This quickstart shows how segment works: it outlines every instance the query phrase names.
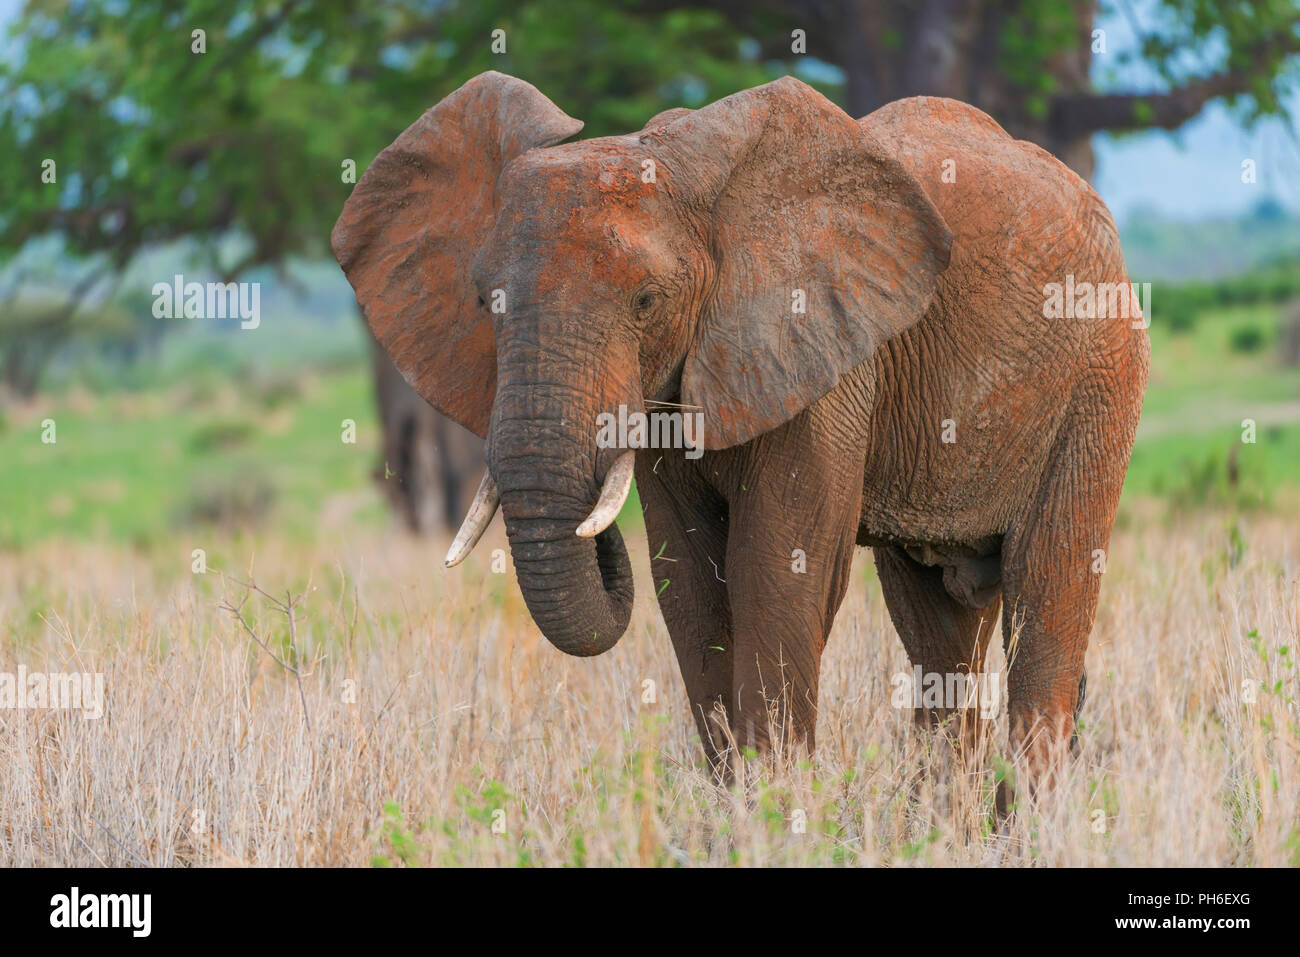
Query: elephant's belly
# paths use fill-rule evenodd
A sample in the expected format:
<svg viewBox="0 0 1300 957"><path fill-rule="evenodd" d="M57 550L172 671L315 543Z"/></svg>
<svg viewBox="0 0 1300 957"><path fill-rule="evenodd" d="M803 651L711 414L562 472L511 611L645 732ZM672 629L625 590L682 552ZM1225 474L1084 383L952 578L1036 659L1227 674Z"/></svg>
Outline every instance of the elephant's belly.
<svg viewBox="0 0 1300 957"><path fill-rule="evenodd" d="M997 598L1001 581L1001 536L990 536L971 544L911 542L904 539L874 536L860 528L857 543L865 546L898 548L920 565L942 569L945 589L953 598L966 607L974 609L984 608Z"/></svg>
<svg viewBox="0 0 1300 957"><path fill-rule="evenodd" d="M1053 442L1066 414L1075 363L1046 335L1037 336L1038 354L1026 357L1014 343L1018 321L1014 316L983 317L978 327L956 332L962 320L972 326L973 318L956 313L948 319L930 318L881 349L877 358L875 389L868 429L859 538L863 543L947 547L987 554L1031 509L1042 486Z"/></svg>
<svg viewBox="0 0 1300 957"><path fill-rule="evenodd" d="M1040 480L1041 473L1032 476L1009 476L995 468L972 467L955 471L956 485L943 484L943 476L919 476L912 482L883 484L869 479L865 484L858 534L860 544L886 544L904 546L925 546L984 554L997 546L1003 536L1031 508Z"/></svg>
<svg viewBox="0 0 1300 957"><path fill-rule="evenodd" d="M1002 536L1031 509L1043 480L1049 446L1038 429L1006 429L1004 433L967 436L964 446L946 447L935 441L927 448L919 448L920 440L907 449L896 446L884 455L867 456L858 537L861 544L927 547L942 552L988 554L998 549ZM1050 435L1056 423L1040 420Z"/></svg>

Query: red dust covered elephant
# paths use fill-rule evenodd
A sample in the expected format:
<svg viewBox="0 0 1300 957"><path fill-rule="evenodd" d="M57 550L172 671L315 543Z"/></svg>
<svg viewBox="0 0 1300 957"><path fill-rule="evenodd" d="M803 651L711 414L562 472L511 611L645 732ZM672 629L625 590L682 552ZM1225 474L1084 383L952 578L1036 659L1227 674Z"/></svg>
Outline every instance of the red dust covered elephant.
<svg viewBox="0 0 1300 957"><path fill-rule="evenodd" d="M769 746L773 722L813 745L821 654L847 587L855 544L872 547L887 606L913 664L936 675L979 673L998 613L1018 644L1007 678L1012 743L1041 768L1071 735L1108 540L1140 412L1150 346L1129 286L1113 219L1089 186L1043 150L1011 138L983 112L950 99L907 98L856 121L807 85L788 77L694 110L668 110L631 135L565 142L582 128L525 81L485 72L434 106L375 159L346 204L331 240L377 339L428 402L486 439L489 472L447 562L461 561L500 506L521 590L539 628L559 650L584 657L609 650L626 630L633 594L630 562L614 519L636 473L656 578L672 577L659 599L708 755L720 761L723 719L740 745ZM650 409L698 417L695 448L625 450L597 440L600 420ZM947 707L917 709L920 721L946 718Z"/></svg>

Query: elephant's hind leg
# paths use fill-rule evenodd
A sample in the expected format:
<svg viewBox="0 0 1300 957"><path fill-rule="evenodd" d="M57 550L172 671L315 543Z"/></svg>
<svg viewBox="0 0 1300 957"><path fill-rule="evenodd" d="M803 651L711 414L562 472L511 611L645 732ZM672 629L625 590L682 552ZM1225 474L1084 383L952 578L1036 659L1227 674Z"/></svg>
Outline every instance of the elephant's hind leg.
<svg viewBox="0 0 1300 957"><path fill-rule="evenodd" d="M1003 545L1004 641L1007 646L1010 745L1014 753L1025 756L1030 787L1053 780L1072 742L1084 686L1084 660L1107 559L1107 548L1132 441L1132 427L1117 427L1106 408L1085 403L1063 422L1038 492L1022 520L1006 534Z"/></svg>
<svg viewBox="0 0 1300 957"><path fill-rule="evenodd" d="M983 607L975 608L954 598L944 581L944 567L920 564L902 549L894 546L873 548L875 561L888 611L913 665L921 670L924 682L932 682L929 687L942 689L942 704L925 697L925 683L921 688L921 705L914 708L914 718L919 726L930 728L945 725L964 749L973 752L980 739L984 721L1000 704L1000 690L995 683L981 679L988 645L997 623L999 603L996 591L982 596L988 603ZM962 700L951 700L954 690Z"/></svg>

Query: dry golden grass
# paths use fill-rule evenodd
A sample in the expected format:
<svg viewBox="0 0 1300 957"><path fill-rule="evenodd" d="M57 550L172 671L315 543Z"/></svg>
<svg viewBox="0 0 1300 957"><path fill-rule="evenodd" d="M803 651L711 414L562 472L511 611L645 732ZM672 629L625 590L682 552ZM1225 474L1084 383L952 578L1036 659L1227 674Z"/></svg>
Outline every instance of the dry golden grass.
<svg viewBox="0 0 1300 957"><path fill-rule="evenodd" d="M864 551L824 662L818 754L754 760L747 791L717 789L707 777L666 632L652 603L643 541L629 536L641 577L634 625L614 651L594 661L565 658L538 636L508 575L490 573L491 535L467 567L444 573L441 544L376 535L295 548L268 541L211 546L207 576L190 574L190 544L167 553L63 544L0 557L0 670L104 671L107 714L97 721L57 711L0 711L0 863L7 865L368 865L373 863L518 865L725 864L1284 865L1300 863L1300 727L1295 662L1300 636L1300 564L1293 520L1209 517L1173 528L1147 520L1116 533L1091 648L1082 745L1065 785L1024 805L1000 834L989 825L995 768L1004 768L1005 720L992 730L991 754L973 768L957 767L950 750L913 730L909 714L889 706L890 676L908 667ZM220 604L241 601L250 567L257 583L278 599L307 591L295 611L292 648L287 621L265 596L249 596L243 614L283 667ZM656 683L657 704L642 703L647 678Z"/></svg>

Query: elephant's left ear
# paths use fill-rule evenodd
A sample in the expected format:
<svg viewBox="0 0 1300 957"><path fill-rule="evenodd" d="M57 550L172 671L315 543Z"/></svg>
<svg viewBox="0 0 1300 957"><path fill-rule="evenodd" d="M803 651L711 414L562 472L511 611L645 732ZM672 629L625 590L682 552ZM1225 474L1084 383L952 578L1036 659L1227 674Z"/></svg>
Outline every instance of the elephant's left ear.
<svg viewBox="0 0 1300 957"><path fill-rule="evenodd" d="M878 346L916 323L929 307L939 274L948 264L952 236L937 209L911 174L862 126L809 86L789 77L739 93L682 117L646 137L673 163L692 171L688 199L711 227L717 274L713 297L706 308L696 346L686 359L682 380L682 403L703 408L705 448L718 449L744 442L787 421L835 387L840 377L870 357Z"/></svg>
<svg viewBox="0 0 1300 957"><path fill-rule="evenodd" d="M530 149L552 145L578 132L584 124L568 116L529 83L491 70L472 79L427 111L374 159L348 199L331 234L331 245L375 336L405 379L432 406L480 436L486 436L496 389L496 349L492 322L478 303L470 267L494 221L497 182L506 164Z"/></svg>

